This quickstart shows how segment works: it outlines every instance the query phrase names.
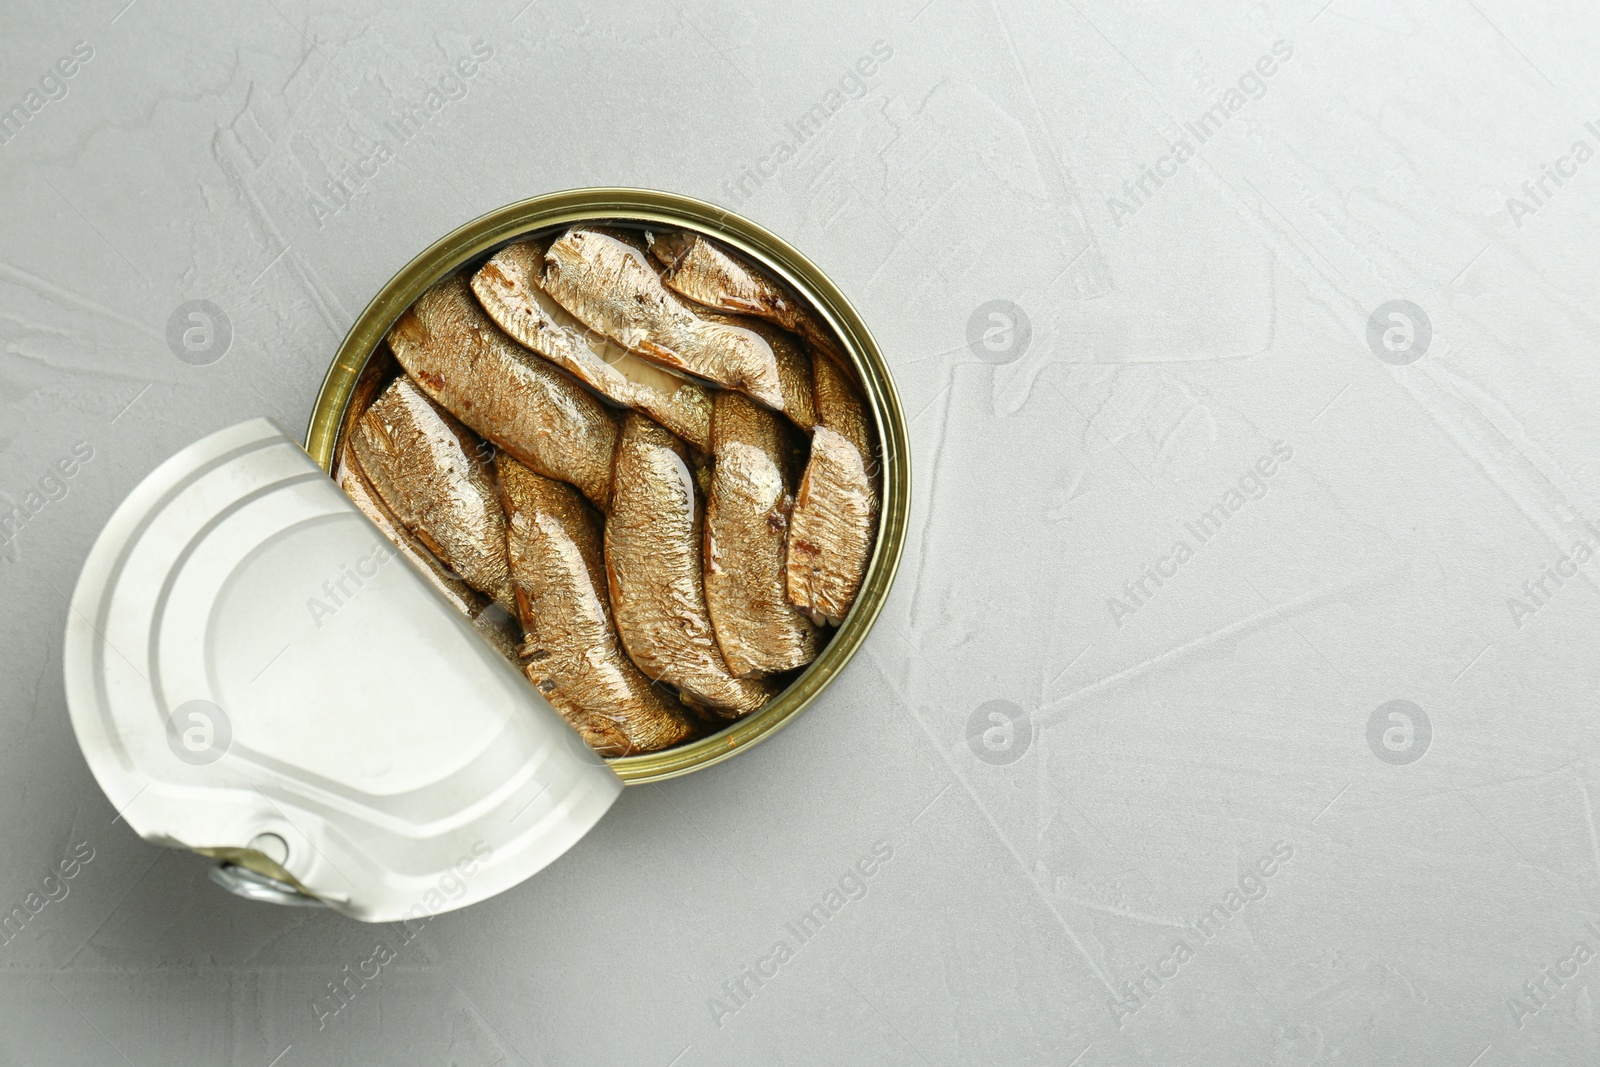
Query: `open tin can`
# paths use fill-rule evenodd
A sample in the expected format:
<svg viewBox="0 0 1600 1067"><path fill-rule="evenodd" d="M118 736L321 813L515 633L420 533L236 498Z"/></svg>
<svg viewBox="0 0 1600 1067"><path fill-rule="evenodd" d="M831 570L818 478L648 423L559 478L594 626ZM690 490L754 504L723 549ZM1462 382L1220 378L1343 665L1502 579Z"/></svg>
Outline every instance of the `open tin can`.
<svg viewBox="0 0 1600 1067"><path fill-rule="evenodd" d="M63 659L74 730L97 780L127 822L148 840L218 858L212 878L240 895L283 903L326 904L357 918L382 922L459 908L515 885L560 855L605 814L623 784L658 781L712 765L769 736L809 705L858 649L887 598L903 545L909 506L909 455L904 418L886 365L866 326L842 294L805 256L756 224L704 202L655 191L605 188L553 193L501 208L444 236L400 271L358 316L323 382L302 452L264 419L229 428L185 449L152 473L121 505L92 549L74 595ZM353 418L358 389L396 320L431 286L516 240L576 223L685 230L712 237L759 266L806 301L837 339L877 437L881 505L871 558L852 608L817 657L761 708L712 734L663 751L601 760L533 687L405 564L387 566L381 535L328 477ZM298 597L331 574L341 589L360 591L334 617L306 623Z"/></svg>

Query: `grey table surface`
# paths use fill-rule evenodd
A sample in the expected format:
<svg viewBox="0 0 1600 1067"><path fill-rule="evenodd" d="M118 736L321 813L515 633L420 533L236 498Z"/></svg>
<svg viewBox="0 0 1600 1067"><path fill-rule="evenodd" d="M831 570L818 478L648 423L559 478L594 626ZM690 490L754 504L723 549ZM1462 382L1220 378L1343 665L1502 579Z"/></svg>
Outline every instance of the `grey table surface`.
<svg viewBox="0 0 1600 1067"><path fill-rule="evenodd" d="M1595 821L1600 424L1593 293L1600 278L1600 87L1593 6L1486 0L819 4L612 4L119 0L27 7L12 0L0 21L0 424L0 501L11 516L0 549L0 911L27 905L29 922L0 946L0 1063L157 1065L834 1064L1592 1064L1600 1061L1600 836ZM692 778L629 790L600 827L545 872L398 945L394 929L232 899L207 881L201 857L147 845L115 818L73 741L60 676L66 597L95 534L124 495L165 456L212 430L261 414L300 434L330 356L365 301L417 251L472 216L543 191L630 184L696 195L750 215L811 255L859 307L889 358L912 432L912 531L893 596L863 650L813 707L767 744ZM195 299L214 303L232 332L221 359L189 363L168 342L168 320ZM394 955L334 1013L319 999L382 945ZM837 909L803 942L786 925L833 893ZM391 124L419 105L428 118L402 139ZM871 879L844 877L876 852Z"/></svg>

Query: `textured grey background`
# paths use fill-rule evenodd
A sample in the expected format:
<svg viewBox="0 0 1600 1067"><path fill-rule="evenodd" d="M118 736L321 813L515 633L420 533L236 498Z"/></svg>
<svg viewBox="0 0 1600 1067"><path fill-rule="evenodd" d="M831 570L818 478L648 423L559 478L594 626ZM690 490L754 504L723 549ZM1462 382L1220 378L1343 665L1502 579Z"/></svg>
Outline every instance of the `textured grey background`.
<svg viewBox="0 0 1600 1067"><path fill-rule="evenodd" d="M11 2L0 16L0 108L17 104L81 40L94 54L0 149L0 491L7 506L52 496L0 550L0 911L23 902L78 844L94 856L0 953L0 1063L161 1065L828 1064L1592 1064L1600 1060L1600 844L1594 819L1597 562L1560 562L1600 519L1596 320L1600 92L1593 5L1505 0L984 3L916 0L884 5L611 4L102 0L72 8ZM895 595L860 656L809 712L759 750L687 780L632 790L579 848L514 892L434 921L336 1015L320 1019L312 1001L394 931L231 899L204 880L204 860L147 846L114 819L71 738L59 674L66 592L109 511L162 457L211 430L263 413L299 433L332 352L363 303L416 251L471 216L542 191L598 183L662 187L738 208L806 250L856 301L889 357L910 421L916 471L911 536ZM879 841L893 850L867 886L741 1004L723 991ZM223 309L234 337L220 362L190 366L168 349L168 316L197 298ZM371 164L374 142L478 41L493 53L409 142ZM1426 310L1432 339L1381 360L1368 342L1372 311L1400 298ZM759 184L736 185L815 104L840 106ZM968 345L969 318L989 300L1014 301L1032 325L1030 342L983 314L991 347ZM1243 481L1247 490L1204 544L1186 527ZM1170 150L1220 100L1226 121L1181 163ZM841 79L880 40L892 51L854 96ZM1233 101L1226 96L1280 40L1291 54ZM42 482L80 440L94 453L68 480ZM1257 485L1248 472L1280 442L1293 456ZM994 700L1026 713L1009 729L976 712Z"/></svg>

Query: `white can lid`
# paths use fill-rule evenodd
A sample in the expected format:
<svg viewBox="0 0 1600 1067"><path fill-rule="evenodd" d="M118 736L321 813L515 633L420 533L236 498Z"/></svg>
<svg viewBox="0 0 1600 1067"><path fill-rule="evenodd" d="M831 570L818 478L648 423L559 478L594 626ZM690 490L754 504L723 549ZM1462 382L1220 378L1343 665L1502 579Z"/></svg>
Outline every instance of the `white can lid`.
<svg viewBox="0 0 1600 1067"><path fill-rule="evenodd" d="M66 693L75 734L96 779L123 819L148 841L242 860L360 920L391 921L459 908L507 889L542 869L591 828L621 793L622 783L539 693L430 587L293 440L266 419L227 428L184 449L147 477L115 512L91 550L74 593L64 645Z"/></svg>

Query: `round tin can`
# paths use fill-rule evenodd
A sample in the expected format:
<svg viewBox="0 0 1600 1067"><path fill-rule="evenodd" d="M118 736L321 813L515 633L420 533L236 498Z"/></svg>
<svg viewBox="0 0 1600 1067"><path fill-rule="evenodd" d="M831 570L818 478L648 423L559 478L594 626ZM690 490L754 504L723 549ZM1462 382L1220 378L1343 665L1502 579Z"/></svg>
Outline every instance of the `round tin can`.
<svg viewBox="0 0 1600 1067"><path fill-rule="evenodd" d="M588 188L547 194L502 207L462 226L435 242L395 275L359 315L341 345L325 379L313 411L305 448L318 465L330 473L348 423L357 385L393 323L435 282L465 267L478 265L507 243L530 234L580 222L669 227L696 231L719 240L763 267L806 299L835 333L854 370L875 427L880 450L882 507L874 550L857 599L832 640L800 676L767 705L712 735L665 751L610 759L608 765L626 784L663 780L710 766L773 734L814 700L857 651L885 602L903 550L909 511L910 456L904 415L887 365L864 322L839 289L805 255L754 222L704 201L658 191L623 188Z"/></svg>

